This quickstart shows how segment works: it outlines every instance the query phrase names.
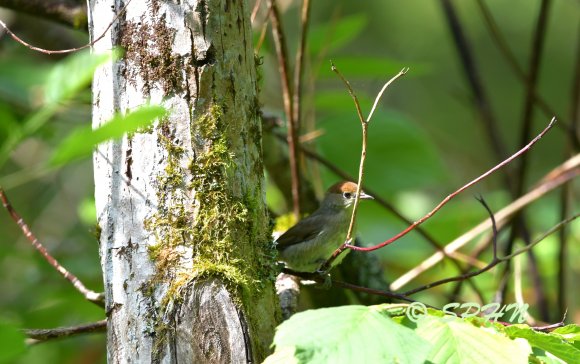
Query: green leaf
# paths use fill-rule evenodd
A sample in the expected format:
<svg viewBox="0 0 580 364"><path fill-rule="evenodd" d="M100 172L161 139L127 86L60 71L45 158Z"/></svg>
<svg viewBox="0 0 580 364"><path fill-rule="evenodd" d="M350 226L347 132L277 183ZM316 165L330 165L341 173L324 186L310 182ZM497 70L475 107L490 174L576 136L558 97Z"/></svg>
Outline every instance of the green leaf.
<svg viewBox="0 0 580 364"><path fill-rule="evenodd" d="M566 341L561 335L561 333L551 334L536 331L525 325L513 325L506 327L505 331L511 338L524 338L533 346L550 353L568 363L577 363L580 356L580 350L572 344Z"/></svg>
<svg viewBox="0 0 580 364"><path fill-rule="evenodd" d="M393 362L402 363L423 363L431 348L427 342L419 337L410 329L397 324L377 307L370 307L353 305L339 307L311 310L296 314L279 326L274 339L276 350L275 355L280 355L281 350L286 357L290 350L294 349L294 358L298 359L298 363L389 363Z"/></svg>
<svg viewBox="0 0 580 364"><path fill-rule="evenodd" d="M0 350L0 363L8 363L12 362L23 353L25 352L26 348L25 339L25 335L15 326L3 323L0 323L0 343L2 343L2 350Z"/></svg>
<svg viewBox="0 0 580 364"><path fill-rule="evenodd" d="M357 14L343 18L338 21L332 21L328 23L312 27L309 33L308 42L308 48L311 54L317 54L323 50L328 51L339 49L347 44L358 36L367 24L367 17L362 14Z"/></svg>
<svg viewBox="0 0 580 364"><path fill-rule="evenodd" d="M338 69L348 80L356 77L361 78L381 78L386 82L404 68L408 67L409 71L405 76L406 78L413 77L417 77L429 73L429 66L425 64L405 62L384 58L360 57L348 57L333 57L332 61ZM338 80L336 74L332 71L329 62L321 62L318 74L321 79L326 78L333 78Z"/></svg>
<svg viewBox="0 0 580 364"><path fill-rule="evenodd" d="M434 345L428 359L434 363L443 364L478 363L520 363L524 364L528 363L528 355L531 349L523 343L516 342L490 328L476 327L460 319L448 317L423 316L417 323L417 333Z"/></svg>
<svg viewBox="0 0 580 364"><path fill-rule="evenodd" d="M166 109L160 106L143 106L125 115L118 115L102 126L94 130L88 125L76 129L57 147L49 163L54 166L65 164L77 159L90 156L94 146L108 140L118 138L127 133L135 132L140 128L148 127L153 121L166 115Z"/></svg>
<svg viewBox="0 0 580 364"><path fill-rule="evenodd" d="M45 86L45 103L48 105L58 104L69 99L84 88L90 85L94 73L97 67L105 63L118 58L120 54L119 50L95 55L88 50L84 50L73 54L55 66L48 77Z"/></svg>

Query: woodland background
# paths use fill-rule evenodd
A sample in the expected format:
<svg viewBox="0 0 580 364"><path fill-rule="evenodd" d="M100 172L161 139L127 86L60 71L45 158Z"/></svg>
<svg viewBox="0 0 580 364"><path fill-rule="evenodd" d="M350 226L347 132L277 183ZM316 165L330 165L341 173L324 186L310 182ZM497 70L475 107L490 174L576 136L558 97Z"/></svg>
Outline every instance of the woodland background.
<svg viewBox="0 0 580 364"><path fill-rule="evenodd" d="M365 115L382 84L403 67L411 68L407 75L388 89L370 126L365 183L412 221L420 218L448 194L498 162L477 105L482 100L473 93L443 8L444 1L343 1L313 2L306 58L303 106L305 145L354 177L357 173L360 149L360 127L351 98L330 68L331 59L355 88ZM38 173L38 167L71 129L90 123L90 92L89 87L61 108L53 119L15 149L0 170L0 180L15 207L52 254L94 291L103 290L95 232L92 168L90 159L72 163L49 173ZM539 32L544 39L538 71L537 88L539 94L573 131L578 140L578 116L580 72L580 5L574 0L542 1L518 0L514 1L485 1L519 66L528 72L540 8L546 10L546 27ZM34 251L4 211L0 216L0 321L28 328L48 328L102 320L103 310L88 303ZM491 35L476 1L453 1L453 5L467 41L499 134L495 141L505 145L506 157L519 149L527 86L513 72ZM563 238L556 233L534 248L540 282L531 280L529 259L521 258L524 299L534 317L553 323L562 320L563 308L567 307L567 322L580 323L580 295L576 283L580 278L580 223L570 224L562 237L568 242L564 261L558 255ZM39 89L53 66L67 56L49 56L26 49L0 30L0 142L9 136L13 124L22 122L39 107ZM422 227L444 245L489 216L473 196L481 194L495 212L513 201L505 182L509 168L494 175L456 198ZM0 18L15 32L32 44L49 49L71 48L89 42L86 32L64 25L0 8ZM33 346L18 359L22 363L105 363L104 335L92 335ZM569 132L558 125L529 152L524 191L569 157L574 149ZM435 252L418 234L413 233L376 253L387 281L392 281ZM525 220L532 236L537 236L562 220L563 205L574 214L577 210L578 182L573 182L564 197L559 188L525 209ZM375 202L363 202L358 214L358 236L364 244L379 243L407 226ZM283 117L279 76L270 30L260 48L261 98L263 113ZM279 1L292 64L299 38L299 1ZM324 167L304 159L301 164L304 176L313 183L319 195L329 185L340 179ZM502 266L473 279L489 303L498 288ZM439 306L448 303L453 284L422 292L413 299ZM292 209L283 193L270 183L266 196L274 214L285 214ZM411 286L458 274L453 264L444 263L420 276ZM531 122L533 138L552 118L534 106ZM264 3L253 26L257 45L266 11ZM476 296L465 286L460 297L462 302L476 301ZM548 306L540 313L536 292L543 291ZM505 302L514 302L512 277ZM510 236L508 230L500 232L500 248ZM562 286L558 271L563 266L567 283ZM479 258L486 263L490 259L490 251ZM565 302L558 299L563 289Z"/></svg>

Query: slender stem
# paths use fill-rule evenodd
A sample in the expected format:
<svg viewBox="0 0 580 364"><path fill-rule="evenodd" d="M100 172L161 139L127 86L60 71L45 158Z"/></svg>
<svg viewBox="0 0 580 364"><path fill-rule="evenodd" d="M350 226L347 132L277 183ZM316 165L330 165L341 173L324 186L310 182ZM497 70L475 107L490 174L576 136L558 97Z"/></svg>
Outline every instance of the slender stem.
<svg viewBox="0 0 580 364"><path fill-rule="evenodd" d="M302 90L302 84L304 64L304 58L310 14L310 0L302 0L301 17L301 33L300 42L297 50L294 73L293 106L293 121L296 135L300 135L301 121L302 112L301 108Z"/></svg>
<svg viewBox="0 0 580 364"><path fill-rule="evenodd" d="M23 330L24 334L30 339L29 344L33 344L49 340L79 335L82 334L106 332L107 324L107 319L83 325L68 327L61 327L49 329L27 329Z"/></svg>
<svg viewBox="0 0 580 364"><path fill-rule="evenodd" d="M435 207L435 208L420 219L395 236L381 243L371 247L364 247L348 246L349 249L360 251L374 251L392 243L405 235L419 225L428 219L452 199L465 190L489 176L526 152L551 129L556 120L553 118L545 129L531 141L517 152L478 177L461 187L457 190L449 195Z"/></svg>
<svg viewBox="0 0 580 364"><path fill-rule="evenodd" d="M292 93L289 76L288 57L287 47L280 17L279 11L274 0L268 0L270 18L272 26L272 30L278 61L278 67L281 78L282 92L285 112L287 121L287 137L289 148L289 159L292 183L293 213L297 221L300 215L300 178L299 176L297 146L298 143L294 120L292 102Z"/></svg>
<svg viewBox="0 0 580 364"><path fill-rule="evenodd" d="M520 145L524 145L530 137L532 128L533 104L533 95L536 88L539 76L541 57L545 42L546 34L547 22L551 1L549 0L542 0L534 35L530 59L528 78L529 82L526 86L526 92L523 117L520 138ZM516 184L514 192L514 197L520 196L524 188L527 170L528 155L523 155L519 162L517 173Z"/></svg>
<svg viewBox="0 0 580 364"><path fill-rule="evenodd" d="M76 52L83 49L88 48L92 46L101 39L105 37L109 30L112 26L126 10L132 0L128 0L121 10L116 14L113 20L109 23L107 27L100 36L96 38L89 43L79 47L69 49L59 50L49 50L34 46L26 42L13 33L4 22L0 20L0 24L13 39L31 50L46 54L63 54Z"/></svg>
<svg viewBox="0 0 580 364"><path fill-rule="evenodd" d="M506 60L512 71L520 81L527 87L529 80L527 76L519 64L510 47L503 36L492 14L486 4L484 0L476 0L484 19L485 24L494 42ZM557 126L566 133L568 138L573 144L575 149L580 149L580 143L579 137L575 132L573 126L566 122L564 118L556 112L539 93L535 88L532 91L534 101L537 105L547 117L555 116L559 122Z"/></svg>
<svg viewBox="0 0 580 364"><path fill-rule="evenodd" d="M378 102L389 85L399 78L407 73L408 68L405 68L387 82L376 96L374 104L366 120L362 117L362 111L357 97L348 81L343 76L333 63L331 62L331 70L336 73L345 85L354 102L358 117L361 123L362 131L362 145L356 194L353 209L349 226L345 241L322 266L322 271L329 269L336 258L348 247L350 247L356 219L356 215L359 203L364 174L364 164L366 160L368 133L368 126Z"/></svg>
<svg viewBox="0 0 580 364"><path fill-rule="evenodd" d="M46 261L51 265L81 293L87 300L96 304L104 308L104 299L103 294L100 294L86 288L84 284L74 275L65 268L50 254L38 239L32 232L22 218L13 207L9 201L2 187L0 187L0 199L4 207L8 212L11 217L20 228L23 233L37 251L39 251Z"/></svg>
<svg viewBox="0 0 580 364"><path fill-rule="evenodd" d="M407 296L447 283L457 281L462 281L481 274L491 269L501 262L507 261L520 254L527 252L550 235L557 231L577 218L580 217L579 213L560 222L542 235L529 245L517 250L511 254L503 257L494 256L491 262L485 267L479 270L457 276L439 280L417 288L401 293L403 296ZM494 221L491 225L495 225ZM497 236L496 232L494 236ZM493 243L497 245L497 242Z"/></svg>
<svg viewBox="0 0 580 364"><path fill-rule="evenodd" d="M494 161L500 161L507 153L507 148L502 140L496 119L492 113L491 106L483 86L482 78L470 45L451 0L442 0L441 3L443 7L445 18L449 27L456 46L464 73L464 74L473 93L476 106L480 116L480 120L484 125L488 141L492 148L494 156ZM512 180L506 174L505 182L509 188Z"/></svg>
<svg viewBox="0 0 580 364"><path fill-rule="evenodd" d="M543 181L533 189L501 210L496 214L496 218L500 227L517 212L563 184L575 178L580 175L580 154L556 168L558 172L555 176ZM391 290L395 291L401 288L420 275L437 264L443 259L443 255L437 252L395 280L390 286ZM488 221L484 221L451 242L444 248L445 252L451 253L461 248L477 236L487 230L490 226ZM476 250L483 250L486 246L477 246ZM566 166L566 171L560 171L562 166ZM552 175L552 171L547 175Z"/></svg>

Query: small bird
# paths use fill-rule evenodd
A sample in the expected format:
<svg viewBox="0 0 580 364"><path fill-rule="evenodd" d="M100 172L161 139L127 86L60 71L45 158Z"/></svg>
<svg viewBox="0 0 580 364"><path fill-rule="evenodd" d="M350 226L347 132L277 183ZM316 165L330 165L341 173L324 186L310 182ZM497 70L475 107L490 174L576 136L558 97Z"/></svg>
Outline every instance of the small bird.
<svg viewBox="0 0 580 364"><path fill-rule="evenodd" d="M287 268L301 272L316 272L339 246L344 243L349 226L357 189L357 184L352 182L344 181L335 184L328 189L320 206L315 212L289 229L276 240L276 247L279 253L279 259L284 262ZM346 251L333 262L333 266L339 264L345 255ZM361 191L359 199L375 199Z"/></svg>

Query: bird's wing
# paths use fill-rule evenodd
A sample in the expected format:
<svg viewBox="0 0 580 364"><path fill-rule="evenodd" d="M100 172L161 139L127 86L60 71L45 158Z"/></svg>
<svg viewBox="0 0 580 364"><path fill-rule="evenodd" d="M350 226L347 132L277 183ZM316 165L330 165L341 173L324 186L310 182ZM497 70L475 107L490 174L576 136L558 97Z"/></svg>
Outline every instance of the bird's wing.
<svg viewBox="0 0 580 364"><path fill-rule="evenodd" d="M312 215L305 219L302 220L284 233L276 241L278 250L312 239L322 232L321 228L326 225L326 220L323 216L317 215Z"/></svg>

